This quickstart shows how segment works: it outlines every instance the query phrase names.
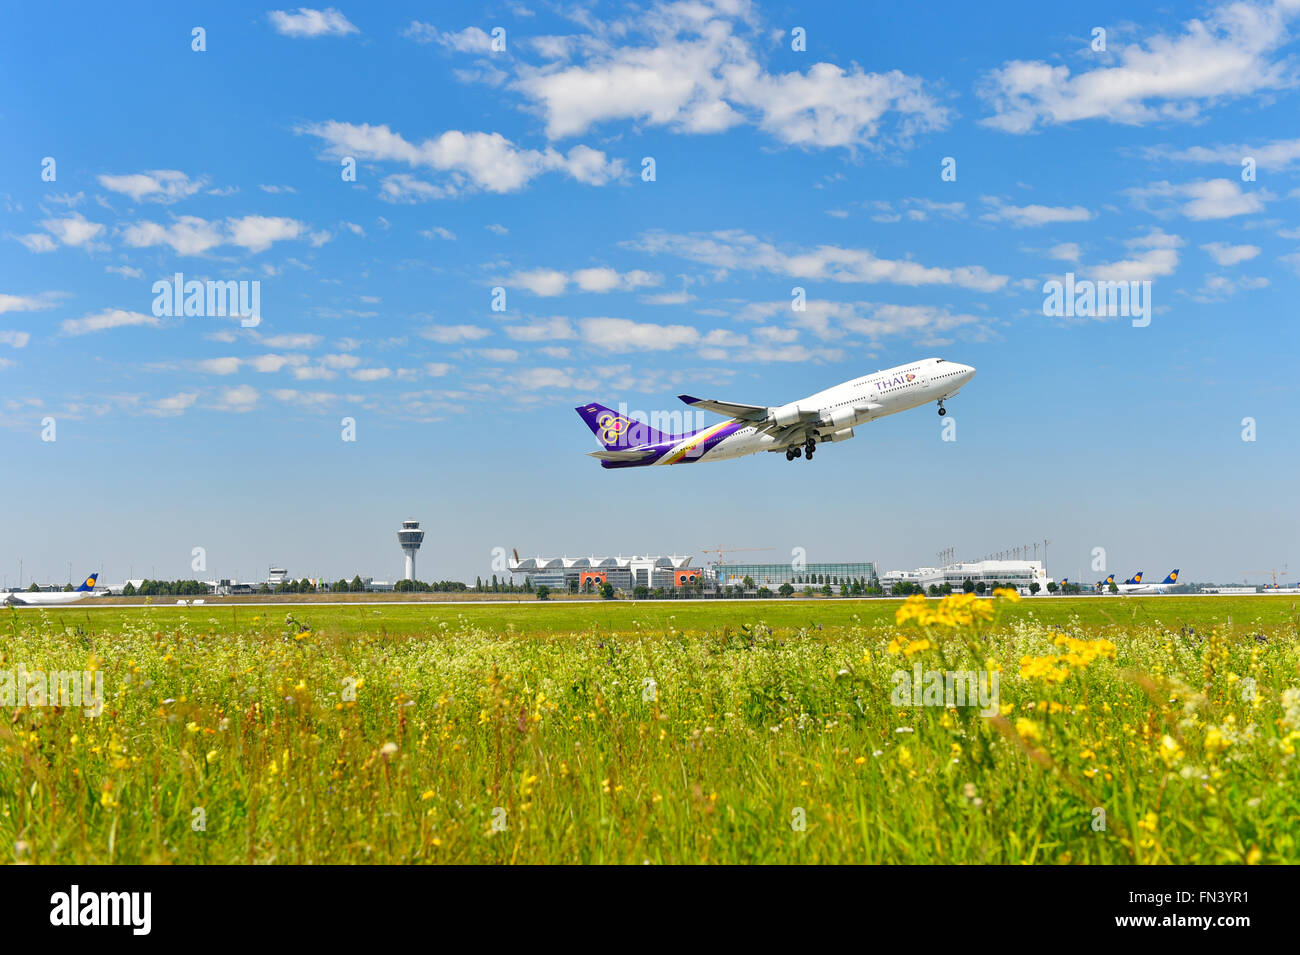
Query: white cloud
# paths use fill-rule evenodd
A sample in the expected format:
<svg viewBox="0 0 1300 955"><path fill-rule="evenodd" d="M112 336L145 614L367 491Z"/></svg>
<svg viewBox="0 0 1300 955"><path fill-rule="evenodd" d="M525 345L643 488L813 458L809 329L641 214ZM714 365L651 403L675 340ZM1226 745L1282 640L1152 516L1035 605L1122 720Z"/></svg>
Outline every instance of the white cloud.
<svg viewBox="0 0 1300 955"><path fill-rule="evenodd" d="M444 227L436 226L421 231L421 236L425 238L432 239L436 238L451 241L457 238L455 234Z"/></svg>
<svg viewBox="0 0 1300 955"><path fill-rule="evenodd" d="M790 277L852 283L886 282L912 286L929 285L952 285L988 292L999 290L1008 282L1007 276L992 274L981 266L931 267L909 260L883 259L866 250L826 245L789 253L780 251L771 243L739 230L706 233L676 234L659 231L647 232L628 245L641 251L667 253L725 270L759 270Z"/></svg>
<svg viewBox="0 0 1300 955"><path fill-rule="evenodd" d="M1065 261L1078 262L1081 256L1081 251L1080 246L1076 243L1060 243L1048 250L1048 255L1052 258Z"/></svg>
<svg viewBox="0 0 1300 955"><path fill-rule="evenodd" d="M298 238L305 230L306 226L296 220L284 217L269 217L257 215L248 215L238 219L227 219L227 225L230 243L243 247L252 252L264 251L277 241Z"/></svg>
<svg viewBox="0 0 1300 955"><path fill-rule="evenodd" d="M0 343L18 349L26 347L30 340L30 333L22 331L8 330L0 330Z"/></svg>
<svg viewBox="0 0 1300 955"><path fill-rule="evenodd" d="M179 216L168 226L150 221L143 221L125 226L122 233L124 241L130 246L139 248L166 245L178 254L187 256L200 255L223 242L223 236L219 225L195 216Z"/></svg>
<svg viewBox="0 0 1300 955"><path fill-rule="evenodd" d="M439 362L430 362L425 365L425 373L432 377L443 377L453 370L453 366L447 363Z"/></svg>
<svg viewBox="0 0 1300 955"><path fill-rule="evenodd" d="M1155 229L1147 235L1128 240L1125 244L1133 254L1127 258L1089 268L1085 273L1091 279L1101 281L1144 281L1174 274L1179 264L1178 248L1184 244L1180 237Z"/></svg>
<svg viewBox="0 0 1300 955"><path fill-rule="evenodd" d="M105 229L102 224L89 221L78 213L64 218L52 218L41 221L40 225L59 240L62 244L70 246L82 246L94 240Z"/></svg>
<svg viewBox="0 0 1300 955"><path fill-rule="evenodd" d="M801 72L773 73L761 65L749 41L737 32L737 21L750 17L745 4L682 2L657 6L637 20L620 22L576 43L534 44L534 49L553 61L541 67L520 66L513 88L534 102L545 118L547 135L553 139L571 137L607 121L623 120L690 133L717 133L743 123L752 124L783 143L817 148L875 146L885 139L908 140L913 134L946 126L949 112L924 87L922 79L899 72L865 73L856 64L847 69L822 61ZM569 62L569 56L581 50L585 55L581 63ZM626 42L612 43L604 37L613 35Z"/></svg>
<svg viewBox="0 0 1300 955"><path fill-rule="evenodd" d="M44 233L32 233L28 234L11 236L19 241L31 251L37 253L51 252L57 250L57 243L48 235Z"/></svg>
<svg viewBox="0 0 1300 955"><path fill-rule="evenodd" d="M480 28L471 26L457 32L439 31L435 25L426 22L412 21L402 33L403 36L421 44L436 43L448 49L458 52L481 54L491 53L491 36Z"/></svg>
<svg viewBox="0 0 1300 955"><path fill-rule="evenodd" d="M236 357L222 357L203 360L198 363L200 371L211 374L222 375L236 374L240 366L240 359Z"/></svg>
<svg viewBox="0 0 1300 955"><path fill-rule="evenodd" d="M23 296L0 293L0 314L12 311L21 312L44 310L55 306L58 295L54 293L48 293L38 296Z"/></svg>
<svg viewBox="0 0 1300 955"><path fill-rule="evenodd" d="M461 325L439 326L432 326L420 331L421 336L442 344L449 344L477 340L490 335L490 330L477 326L462 324Z"/></svg>
<svg viewBox="0 0 1300 955"><path fill-rule="evenodd" d="M150 413L161 416L175 416L179 415L192 406L198 397L197 393L191 392L182 392L165 398L159 399L153 403Z"/></svg>
<svg viewBox="0 0 1300 955"><path fill-rule="evenodd" d="M1206 220L1227 218L1264 211L1266 200L1275 197L1263 190L1243 191L1240 183L1224 178L1175 184L1165 181L1153 183L1146 187L1131 189L1128 193L1144 208L1150 198L1165 199L1175 202L1186 200L1177 208L1181 214L1193 220Z"/></svg>
<svg viewBox="0 0 1300 955"><path fill-rule="evenodd" d="M446 182L434 185L403 173L386 177L380 195L392 201L415 201L449 197L478 189L502 194L517 191L545 172L560 172L587 185L603 185L623 175L622 160L609 160L603 152L577 144L565 154L551 147L541 150L520 148L499 133L448 131L415 145L387 127L331 121L300 126L297 131L320 138L331 157L351 156L363 160L404 163L412 168L427 168L445 174Z"/></svg>
<svg viewBox="0 0 1300 955"><path fill-rule="evenodd" d="M349 377L359 381L372 381L384 379L390 377L392 373L390 369L386 367L369 368L357 369L349 372Z"/></svg>
<svg viewBox="0 0 1300 955"><path fill-rule="evenodd" d="M570 321L564 317L554 317L547 319L534 320L527 324L505 327L506 334L515 341L534 342L572 339L576 334Z"/></svg>
<svg viewBox="0 0 1300 955"><path fill-rule="evenodd" d="M1217 264L1221 266L1231 266L1255 258L1262 251L1259 247L1251 245L1231 245L1221 242L1202 244L1201 248L1212 256Z"/></svg>
<svg viewBox="0 0 1300 955"><path fill-rule="evenodd" d="M1089 221L1092 217L1092 211L1082 206L1067 207L1032 204L1024 206L1009 205L997 197L987 196L982 200L992 208L980 218L986 221L997 222L1008 222L1017 227L1032 227L1055 223Z"/></svg>
<svg viewBox="0 0 1300 955"><path fill-rule="evenodd" d="M61 329L64 335L78 335L115 328L144 325L156 326L160 324L158 319L152 315L118 309L109 309L98 313L88 315L81 318L64 320L61 324Z"/></svg>
<svg viewBox="0 0 1300 955"><path fill-rule="evenodd" d="M682 325L663 325L652 323L640 323L628 319L602 317L579 320L580 339L585 343L604 350L615 352L642 350L658 351L669 350L685 345L695 344L700 338L700 332L694 327Z"/></svg>
<svg viewBox="0 0 1300 955"><path fill-rule="evenodd" d="M1238 145L1195 146L1179 149L1167 146L1150 147L1143 151L1150 158L1210 164L1223 164L1240 168L1243 160L1247 158L1254 158L1257 168L1268 170L1283 170L1300 160L1300 138L1289 140L1275 140L1267 144L1254 146Z"/></svg>
<svg viewBox="0 0 1300 955"><path fill-rule="evenodd" d="M1116 65L1104 65L1072 75L1069 67L1041 61L1010 61L984 77L979 92L994 112L983 123L1013 133L1025 133L1042 126L1095 118L1138 125L1159 120L1195 120L1203 107L1216 101L1293 85L1288 62L1270 56L1289 39L1285 22L1300 8L1291 0L1268 4L1235 1L1215 7L1207 17L1184 22L1181 34L1153 33L1145 44L1111 45Z"/></svg>
<svg viewBox="0 0 1300 955"><path fill-rule="evenodd" d="M273 353L267 353L247 360L247 364L259 373L275 373L286 367L301 367L307 360L305 356L292 354L288 355Z"/></svg>
<svg viewBox="0 0 1300 955"><path fill-rule="evenodd" d="M204 177L192 181L184 172L173 170L155 170L150 172L122 175L99 175L97 180L103 188L126 195L137 201L171 203L192 195L204 187L207 181Z"/></svg>
<svg viewBox="0 0 1300 955"><path fill-rule="evenodd" d="M257 404L259 397L257 390L248 384L221 388L214 407L220 410L241 413L251 411Z"/></svg>
<svg viewBox="0 0 1300 955"><path fill-rule="evenodd" d="M299 7L296 13L278 10L269 11L267 15L274 29L282 35L293 37L345 36L360 31L341 12L334 8L328 8L322 11L303 7Z"/></svg>
<svg viewBox="0 0 1300 955"><path fill-rule="evenodd" d="M120 266L106 266L105 271L109 273L116 274L123 278L132 279L138 279L144 276L143 270L125 265Z"/></svg>
<svg viewBox="0 0 1300 955"><path fill-rule="evenodd" d="M236 245L254 253L265 251L275 242L300 238L308 235L310 228L300 221L289 218L252 215L212 222L196 216L176 216L168 226L152 221L141 221L125 226L122 231L123 240L130 246L139 248L166 245L179 255L190 256L200 255L219 245Z"/></svg>
<svg viewBox="0 0 1300 955"><path fill-rule="evenodd" d="M512 362L517 361L519 354L518 350L506 348L486 348L476 350L477 355L489 361L498 362Z"/></svg>

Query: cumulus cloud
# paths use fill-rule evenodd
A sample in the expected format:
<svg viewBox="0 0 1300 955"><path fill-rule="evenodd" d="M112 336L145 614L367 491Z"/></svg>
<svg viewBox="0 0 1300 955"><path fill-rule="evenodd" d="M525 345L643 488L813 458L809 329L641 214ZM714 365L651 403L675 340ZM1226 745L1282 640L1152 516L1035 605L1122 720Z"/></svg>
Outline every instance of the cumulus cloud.
<svg viewBox="0 0 1300 955"><path fill-rule="evenodd" d="M126 195L136 201L147 201L167 204L186 198L199 191L206 183L206 179L191 180L184 172L173 170L155 170L150 172L122 175L101 175L97 177L100 185L106 189Z"/></svg>
<svg viewBox="0 0 1300 955"><path fill-rule="evenodd" d="M100 235L105 228L102 224L86 220L81 214L77 213L70 216L61 218L48 218L38 224L64 245L78 247L90 243Z"/></svg>
<svg viewBox="0 0 1300 955"><path fill-rule="evenodd" d="M536 295L543 297L551 297L563 294L571 284L583 292L603 293L613 291L628 291L660 284L661 276L641 270L634 270L623 273L609 267L596 267L577 270L569 273L553 269L541 268L514 273L507 281L510 285L524 288Z"/></svg>
<svg viewBox="0 0 1300 955"><path fill-rule="evenodd" d="M1246 158L1253 159L1257 168L1269 170L1283 170L1300 160L1300 138L1288 140L1276 140L1262 145L1224 145L1177 148L1166 146L1147 147L1143 152L1149 158L1208 164L1222 164L1239 167Z"/></svg>
<svg viewBox="0 0 1300 955"><path fill-rule="evenodd" d="M623 175L622 160L609 160L604 152L576 144L565 154L550 146L543 150L521 148L499 133L449 131L414 144L388 127L330 121L300 126L297 131L321 139L329 157L349 156L362 160L403 163L412 168L424 168L444 174L444 181L435 185L407 174L393 174L385 179L380 196L391 201L419 201L449 197L478 190L505 194L520 190L540 174L557 171L587 185L603 185Z"/></svg>
<svg viewBox="0 0 1300 955"><path fill-rule="evenodd" d="M490 330L477 326L465 324L455 325L431 326L420 331L421 336L442 344L451 344L476 340L486 337L490 334Z"/></svg>
<svg viewBox="0 0 1300 955"><path fill-rule="evenodd" d="M274 29L281 35L300 38L311 38L325 36L345 36L360 31L341 12L334 8L322 10L301 7L295 12L277 10L269 11L267 17Z"/></svg>
<svg viewBox="0 0 1300 955"><path fill-rule="evenodd" d="M1036 204L1021 206L1011 205L996 197L989 196L982 199L991 209L980 217L983 221L998 222L1006 222L1016 227L1033 227L1056 223L1089 221L1092 217L1092 212L1084 206L1048 206Z"/></svg>
<svg viewBox="0 0 1300 955"><path fill-rule="evenodd" d="M1084 272L1089 279L1101 281L1144 281L1174 274L1179 264L1179 249L1184 243L1180 237L1156 229L1145 235L1128 240L1125 244L1130 251L1130 257L1088 268Z"/></svg>
<svg viewBox="0 0 1300 955"><path fill-rule="evenodd" d="M159 320L153 315L119 309L109 309L98 313L90 314L78 319L66 319L61 324L61 329L64 335L80 335L114 328L145 325L150 326L159 326Z"/></svg>
<svg viewBox="0 0 1300 955"><path fill-rule="evenodd" d="M1210 254L1219 266L1232 266L1251 259L1259 255L1261 249L1257 246L1244 244L1240 245L1232 245L1221 242L1214 242L1201 245L1202 249Z"/></svg>
<svg viewBox="0 0 1300 955"><path fill-rule="evenodd" d="M999 290L1007 283L1009 277L990 273L981 266L944 267L926 266L915 261L883 259L868 250L826 245L789 252L779 250L771 243L746 232L734 230L705 233L675 234L656 230L645 233L628 245L641 251L669 254L724 270L763 271L790 277L850 283L892 283L912 286L933 285L952 285L988 292Z"/></svg>
<svg viewBox="0 0 1300 955"><path fill-rule="evenodd" d="M441 31L434 24L413 20L402 32L402 36L422 44L435 43L447 49L463 53L482 54L491 53L491 36L479 27L468 27L458 31Z"/></svg>
<svg viewBox="0 0 1300 955"><path fill-rule="evenodd" d="M1288 41L1287 21L1300 10L1293 0L1255 3L1236 0L1216 6L1205 19L1189 19L1178 33L1153 33L1145 42L1121 46L1111 43L1115 65L1105 64L1072 75L1069 67L1041 61L1009 61L983 78L978 92L994 112L982 122L1010 133L1025 133L1042 126L1094 119L1138 125L1159 120L1195 120L1205 106L1221 99L1240 97L1265 90L1285 88L1294 82L1289 64L1273 54Z"/></svg>
<svg viewBox="0 0 1300 955"><path fill-rule="evenodd" d="M745 22L750 11L741 4L680 1L662 5L575 43L532 44L534 50L552 60L540 66L519 65L512 88L529 99L545 118L547 135L554 140L579 135L604 122L625 120L685 133L718 133L739 124L751 124L782 143L809 148L877 146L886 141L905 142L918 133L945 127L950 114L920 78L897 71L866 72L855 63L847 68L821 61L803 71L771 72L760 62Z"/></svg>
<svg viewBox="0 0 1300 955"><path fill-rule="evenodd" d="M650 351L664 351L699 342L700 332L692 326L634 322L623 318L598 317L579 320L580 339L585 343L597 348L612 352L619 352L645 350Z"/></svg>
<svg viewBox="0 0 1300 955"><path fill-rule="evenodd" d="M319 244L320 234L311 234L308 225L290 218L252 215L215 221L187 215L174 217L171 223L165 224L145 220L126 225L122 230L123 240L132 247L168 246L179 255L198 256L219 245L235 245L254 253L263 252L275 242L305 237L313 238L313 244Z"/></svg>
<svg viewBox="0 0 1300 955"><path fill-rule="evenodd" d="M1266 200L1275 198L1265 190L1244 190L1239 182L1224 178L1178 184L1162 181L1147 186L1129 190L1129 194L1140 207L1146 208L1154 200L1172 203L1179 213L1192 220L1206 220L1227 218L1264 211Z"/></svg>

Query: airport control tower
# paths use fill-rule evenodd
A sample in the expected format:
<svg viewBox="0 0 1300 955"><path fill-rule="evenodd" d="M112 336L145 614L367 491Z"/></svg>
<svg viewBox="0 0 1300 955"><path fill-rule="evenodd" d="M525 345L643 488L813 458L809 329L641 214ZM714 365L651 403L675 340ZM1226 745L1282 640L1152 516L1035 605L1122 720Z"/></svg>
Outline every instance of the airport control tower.
<svg viewBox="0 0 1300 955"><path fill-rule="evenodd" d="M398 542L406 557L405 575L404 580L415 580L415 558L424 538L424 532L420 527L420 522L416 520L404 520L398 532Z"/></svg>

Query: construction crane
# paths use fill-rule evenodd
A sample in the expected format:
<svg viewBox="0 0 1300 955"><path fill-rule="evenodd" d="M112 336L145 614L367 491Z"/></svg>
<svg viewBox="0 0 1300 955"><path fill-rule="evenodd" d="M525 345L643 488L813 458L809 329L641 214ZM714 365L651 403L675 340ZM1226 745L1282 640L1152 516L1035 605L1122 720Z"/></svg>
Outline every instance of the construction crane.
<svg viewBox="0 0 1300 955"><path fill-rule="evenodd" d="M1249 583L1246 578L1250 576L1271 576L1273 583L1273 589L1278 589L1278 576L1279 570L1276 568L1268 570L1251 571L1243 573L1243 582ZM1285 563L1281 569L1281 574L1285 577L1287 570Z"/></svg>
<svg viewBox="0 0 1300 955"><path fill-rule="evenodd" d="M709 562L715 565L720 564L724 562L723 558L725 553L753 552L769 551L775 549L769 546L767 547L719 547L708 549L704 549L700 552L707 554L714 553L718 555L717 559Z"/></svg>

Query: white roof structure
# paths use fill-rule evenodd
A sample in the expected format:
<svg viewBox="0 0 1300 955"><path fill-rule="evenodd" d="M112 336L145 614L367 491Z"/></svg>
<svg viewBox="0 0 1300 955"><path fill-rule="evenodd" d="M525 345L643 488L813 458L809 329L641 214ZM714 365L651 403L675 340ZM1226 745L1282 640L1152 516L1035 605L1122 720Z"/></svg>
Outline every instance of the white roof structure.
<svg viewBox="0 0 1300 955"><path fill-rule="evenodd" d="M634 556L628 557L539 557L508 560L508 569L513 573L522 573L545 570L580 570L625 569L651 567L667 569L685 569L690 567L692 558L688 556Z"/></svg>

